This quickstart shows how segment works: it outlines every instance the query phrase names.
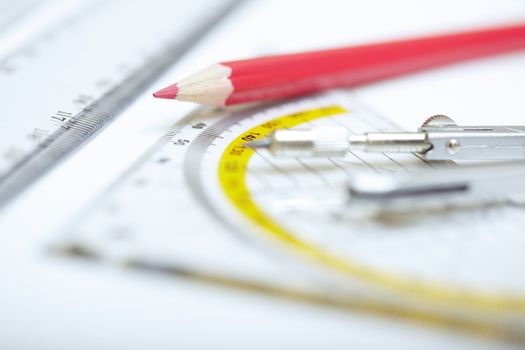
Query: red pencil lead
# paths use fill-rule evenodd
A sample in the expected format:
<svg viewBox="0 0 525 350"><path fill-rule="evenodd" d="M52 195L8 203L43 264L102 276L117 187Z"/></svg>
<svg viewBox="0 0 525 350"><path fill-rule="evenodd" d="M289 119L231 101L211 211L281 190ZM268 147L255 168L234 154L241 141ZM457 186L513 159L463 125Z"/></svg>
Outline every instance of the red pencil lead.
<svg viewBox="0 0 525 350"><path fill-rule="evenodd" d="M177 95L179 88L178 90L177 84L172 84L174 85L169 86L154 93L153 94L154 97L158 98L171 99L175 99Z"/></svg>

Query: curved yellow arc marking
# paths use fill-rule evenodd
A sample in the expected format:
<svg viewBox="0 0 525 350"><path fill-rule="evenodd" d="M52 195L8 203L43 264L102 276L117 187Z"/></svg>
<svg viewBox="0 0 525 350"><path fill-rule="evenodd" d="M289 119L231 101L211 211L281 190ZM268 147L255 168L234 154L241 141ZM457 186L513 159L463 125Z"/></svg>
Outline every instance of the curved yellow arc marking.
<svg viewBox="0 0 525 350"><path fill-rule="evenodd" d="M276 222L258 207L257 203L253 200L246 183L246 172L249 161L254 153L253 149L244 147L246 142L265 138L272 131L281 128L290 128L309 121L347 112L337 105L323 108L305 111L276 118L254 127L240 135L227 146L220 159L218 173L220 186L228 199L243 216L250 220L270 236L286 246L328 267L341 272L349 276L371 284L415 297L437 302L476 308L485 310L517 312L525 312L525 298L518 296L509 296L480 293L449 288L444 285L424 282L386 273L360 265L352 260L334 255L310 243L299 238L291 232Z"/></svg>

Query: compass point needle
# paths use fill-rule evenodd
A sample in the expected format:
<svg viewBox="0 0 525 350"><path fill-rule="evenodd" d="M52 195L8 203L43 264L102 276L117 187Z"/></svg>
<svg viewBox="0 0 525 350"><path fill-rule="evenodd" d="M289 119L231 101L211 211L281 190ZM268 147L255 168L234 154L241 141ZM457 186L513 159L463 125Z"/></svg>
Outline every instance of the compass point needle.
<svg viewBox="0 0 525 350"><path fill-rule="evenodd" d="M255 149L266 149L270 147L271 143L271 139L267 138L259 140L257 140L244 143L243 146Z"/></svg>

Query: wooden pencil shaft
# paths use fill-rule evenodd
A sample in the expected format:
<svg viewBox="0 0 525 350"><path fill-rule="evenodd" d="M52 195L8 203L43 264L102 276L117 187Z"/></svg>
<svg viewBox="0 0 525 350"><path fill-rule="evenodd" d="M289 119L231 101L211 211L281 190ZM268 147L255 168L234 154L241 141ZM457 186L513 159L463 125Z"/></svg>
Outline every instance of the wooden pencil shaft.
<svg viewBox="0 0 525 350"><path fill-rule="evenodd" d="M502 28L492 28L453 34L445 34L434 36L354 46L335 49L291 54L267 56L244 60L224 62L222 64L232 68L232 76L269 74L274 75L282 73L274 68L287 65L289 70L298 71L305 69L303 62L315 62L324 63L323 66L328 67L344 66L350 64L365 64L370 61L381 62L386 55L391 59L401 59L409 55L416 55L455 49L463 49L467 50L471 47L484 46L491 46L501 41L511 42L525 40L525 24L522 23Z"/></svg>
<svg viewBox="0 0 525 350"><path fill-rule="evenodd" d="M211 66L172 85L155 93L155 97L190 101L221 106L254 101L280 99L318 92L324 89L355 86L471 59L509 52L525 48L525 22L501 27L480 29L457 33L439 35L310 52L260 57L246 60L224 62Z"/></svg>
<svg viewBox="0 0 525 350"><path fill-rule="evenodd" d="M367 71L371 69L379 69L384 72L384 67L394 67L405 66L405 69L389 73L385 76L394 76L398 74L410 72L409 66L413 65L413 71L477 57L486 56L525 47L525 26L520 26L520 30L506 31L499 31L498 34L506 34L502 37L491 33L482 32L485 35L475 35L475 40L470 40L464 36L454 36L453 40L441 37L434 39L397 42L399 46L394 49L391 43L372 46L368 46L366 50L362 47L356 47L311 55L307 54L302 57L295 55L292 61L286 56L281 56L282 60L260 66L254 62L258 70L250 73L243 69L239 70L234 64L229 64L232 71L230 78L236 92L260 88L317 75L345 74L354 71L359 75L359 71Z"/></svg>

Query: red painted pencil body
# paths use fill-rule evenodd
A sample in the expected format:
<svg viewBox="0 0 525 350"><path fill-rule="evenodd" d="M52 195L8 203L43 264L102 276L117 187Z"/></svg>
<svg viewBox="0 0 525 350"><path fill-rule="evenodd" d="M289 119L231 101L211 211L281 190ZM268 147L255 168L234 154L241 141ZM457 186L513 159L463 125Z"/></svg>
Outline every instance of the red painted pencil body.
<svg viewBox="0 0 525 350"><path fill-rule="evenodd" d="M270 56L238 61L225 62L219 63L223 72L192 81L191 77L155 94L162 95L162 91L171 92L171 96L156 96L201 102L210 94L216 93L210 104L229 105L246 102L280 99L308 94L331 88L354 86L470 59L502 53L525 48L525 23L510 26L396 41L297 54ZM230 85L226 89L222 82L225 78Z"/></svg>

